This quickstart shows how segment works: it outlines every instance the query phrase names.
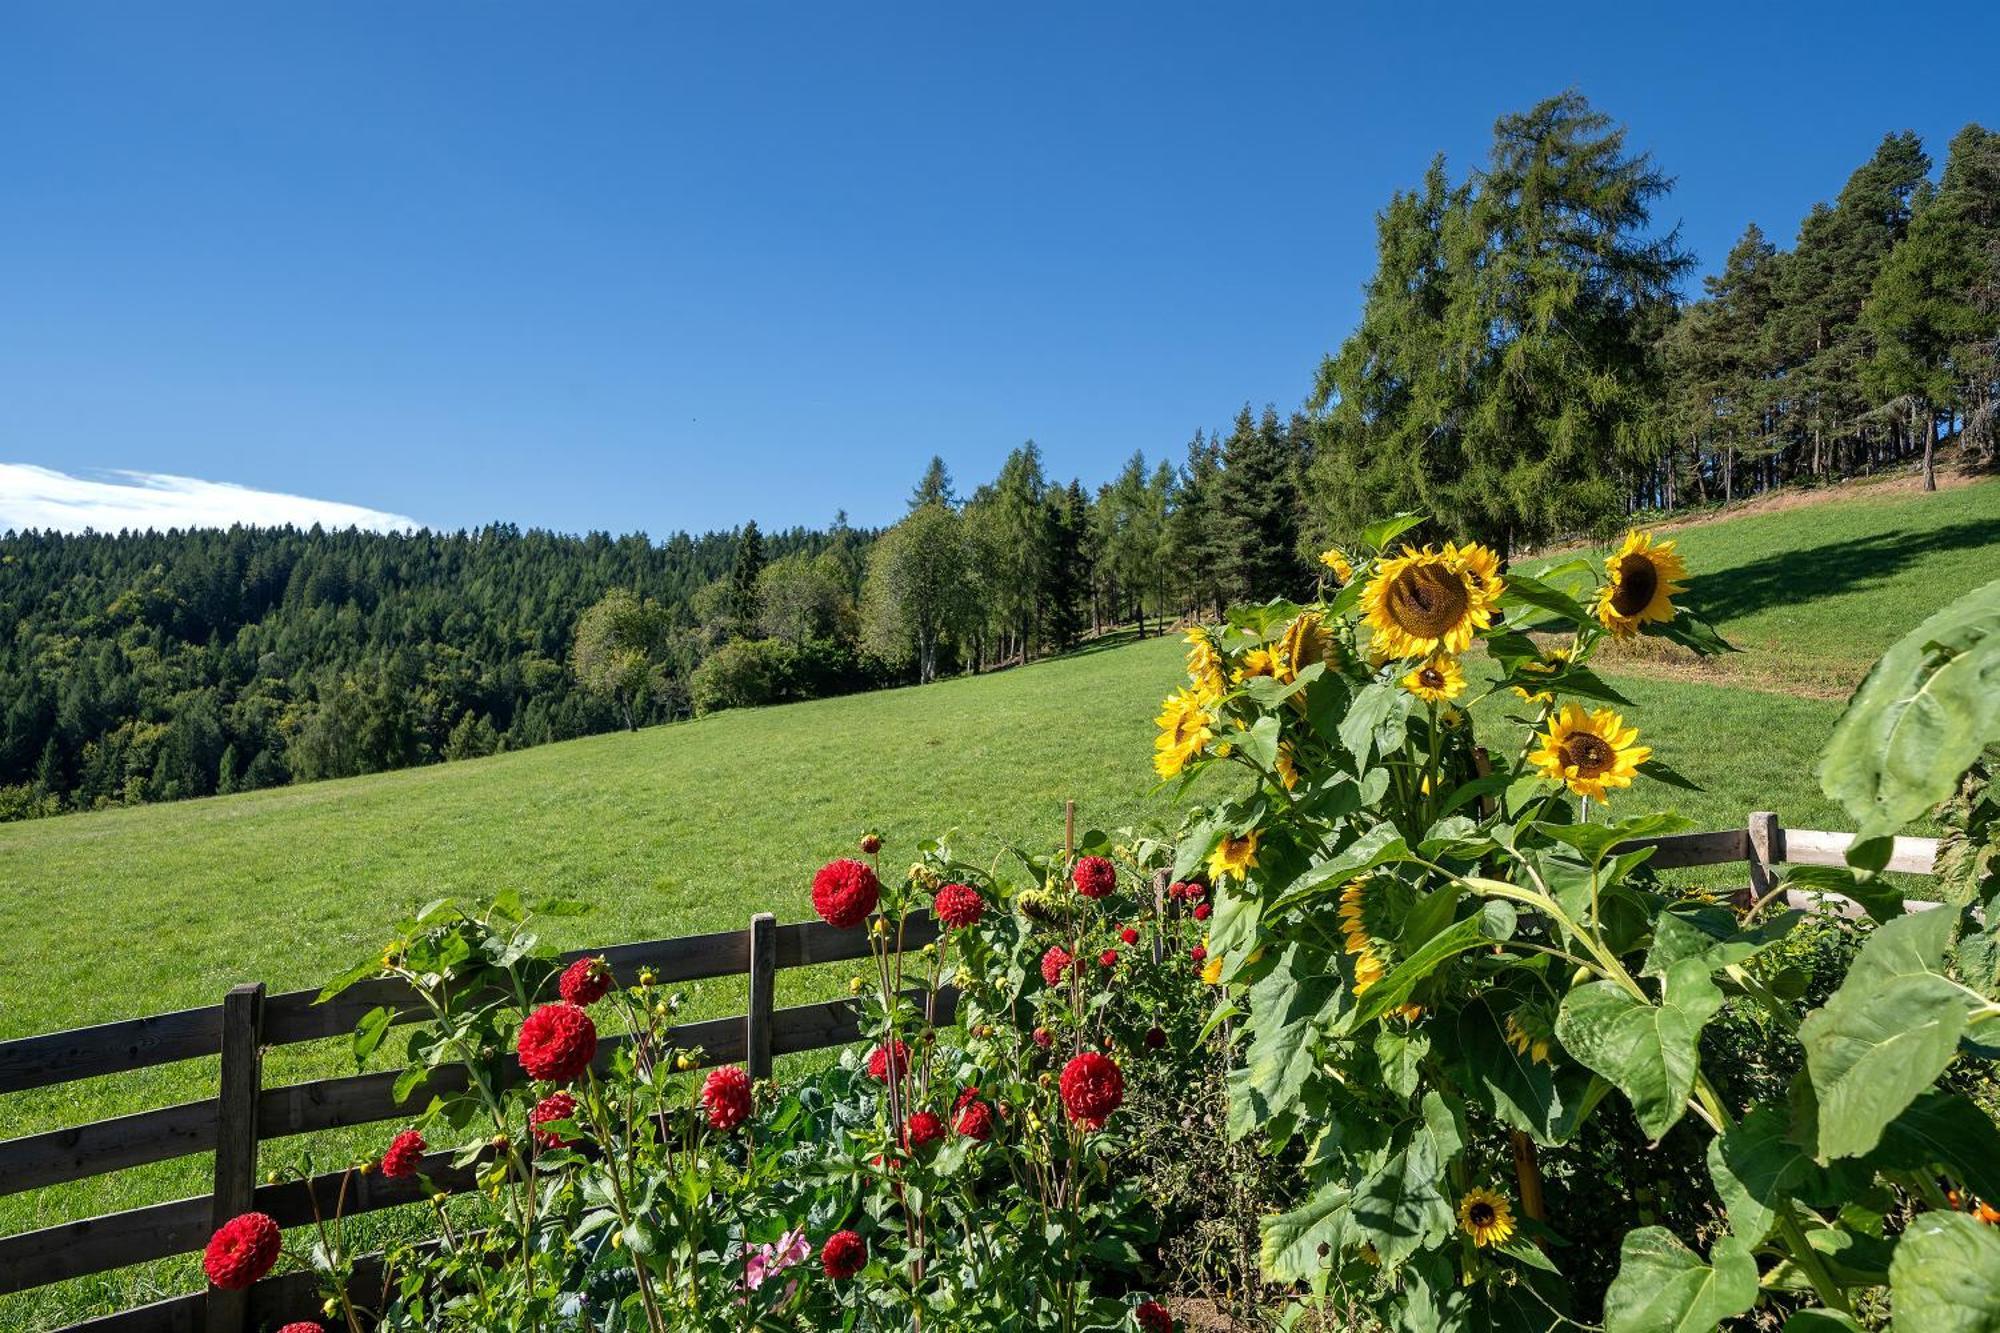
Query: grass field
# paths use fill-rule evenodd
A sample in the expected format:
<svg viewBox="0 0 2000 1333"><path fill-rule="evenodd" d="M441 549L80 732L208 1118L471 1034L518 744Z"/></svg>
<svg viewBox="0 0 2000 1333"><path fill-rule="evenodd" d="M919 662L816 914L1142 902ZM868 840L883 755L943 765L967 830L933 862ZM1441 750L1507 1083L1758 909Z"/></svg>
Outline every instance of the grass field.
<svg viewBox="0 0 2000 1333"><path fill-rule="evenodd" d="M481 899L505 887L589 899L593 913L549 923L555 943L581 945L736 928L758 909L801 920L811 871L875 824L896 850L952 826L984 857L1009 840L1052 845L1060 839L1062 801L1075 798L1087 823L1110 827L1170 813L1150 792L1151 713L1180 671L1180 643L1154 638L977 679L720 716L631 735L602 736L480 761L178 804L0 826L0 1038L218 1001L229 984L261 979L277 990L309 986L378 949L389 921L439 895ZM2000 574L2000 484L1982 482L1926 496L1881 488L1809 506L1688 527L1676 534L1697 576L1693 597L1746 652L1711 670L1644 656L1622 662L1617 678L1656 752L1708 789L1692 797L1642 782L1620 808L1675 805L1707 827L1738 826L1749 809L1775 809L1790 826L1843 827L1812 777L1813 760L1849 689L1883 647L1942 602ZM211 1093L214 1066L195 1063L0 1099L11 1136ZM0 1234L203 1190L208 1165L198 1157L0 1200ZM0 1301L0 1329L36 1329L196 1282L191 1261ZM323 1047L274 1051L267 1077L273 1083L341 1071L340 1053ZM819 998L839 982L822 971L781 974L780 1003ZM705 1013L741 1009L740 988L714 984L696 998ZM296 1139L267 1147L266 1166L290 1163L304 1148Z"/></svg>

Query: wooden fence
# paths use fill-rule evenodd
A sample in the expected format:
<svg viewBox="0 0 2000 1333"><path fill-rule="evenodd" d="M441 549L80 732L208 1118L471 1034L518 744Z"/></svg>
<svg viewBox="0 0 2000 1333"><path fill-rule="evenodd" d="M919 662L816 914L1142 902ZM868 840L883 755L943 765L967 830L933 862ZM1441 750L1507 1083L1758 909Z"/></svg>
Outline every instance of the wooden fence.
<svg viewBox="0 0 2000 1333"><path fill-rule="evenodd" d="M311 1222L314 1201L334 1198L342 1172L273 1185L259 1184L259 1143L339 1127L408 1118L412 1108L393 1101L394 1070L266 1088L261 1077L261 1054L268 1047L348 1035L362 1015L382 1004L396 1010L398 1022L414 1019L413 998L399 983L363 982L322 1005L313 990L267 995L261 983L235 987L217 1005L0 1042L0 1095L196 1058L221 1055L217 1096L0 1142L0 1194L15 1193L196 1153L215 1152L213 1193L0 1237L0 1295L199 1250L219 1223L254 1207L287 1228ZM774 1056L844 1045L861 1037L857 1007L846 1000L777 1009L773 997L777 970L865 958L867 934L814 922L782 926L761 913L743 930L577 951L564 958L604 955L623 984L647 966L666 984L745 975L749 1001L744 1015L683 1024L672 1031L678 1046L702 1050L699 1068L742 1061L756 1077L768 1076ZM310 1274L270 1277L245 1293L199 1292L70 1325L73 1333L243 1333L317 1304ZM1841 865L1852 835L1783 828L1773 814L1759 813L1743 828L1639 840L1657 848L1650 864L1666 869L1744 862L1752 892L1767 893L1778 864ZM418 1202L424 1197L415 1179L388 1180L376 1172L350 1182L345 1211L350 1216ZM1897 838L1889 870L1929 874L1937 846L1932 839ZM439 1152L424 1162L424 1174L448 1189L470 1186L472 1170L450 1166L451 1152ZM921 915L906 922L904 948L918 948L936 938L936 923ZM1852 905L1827 895L1790 891L1795 905L1851 911ZM427 1087L450 1090L451 1072L438 1071ZM599 1065L613 1057L616 1040L600 1043Z"/></svg>

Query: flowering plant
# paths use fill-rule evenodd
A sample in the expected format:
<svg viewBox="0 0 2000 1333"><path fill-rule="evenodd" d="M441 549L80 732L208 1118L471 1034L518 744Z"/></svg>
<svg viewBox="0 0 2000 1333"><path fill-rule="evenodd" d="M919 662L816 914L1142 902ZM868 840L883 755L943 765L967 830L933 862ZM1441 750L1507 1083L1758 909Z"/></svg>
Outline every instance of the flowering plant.
<svg viewBox="0 0 2000 1333"><path fill-rule="evenodd" d="M1889 922L1863 948L1846 985L1802 1024L1779 994L1771 955L1803 918L1765 899L1730 906L1663 890L1649 874L1650 840L1687 826L1671 814L1611 815L1637 775L1681 785L1623 716L1630 703L1590 666L1603 644L1644 633L1708 653L1728 646L1676 601L1688 573L1672 544L1635 533L1601 563L1575 559L1527 576L1479 545L1397 547L1413 516L1375 525L1351 551L1328 551L1321 599L1248 608L1188 633L1188 681L1163 707L1154 764L1164 780L1234 769L1247 779L1194 826L1175 852L1175 875L1210 874L1216 896L1205 960L1224 992L1211 1021L1235 1023L1243 1051L1229 1088L1229 1132L1304 1153L1308 1196L1263 1225L1263 1272L1400 1329L1556 1328L1585 1317L1564 1267L1566 1247L1610 1239L1568 1235L1546 1210L1540 1154L1562 1154L1603 1108L1620 1104L1650 1143L1691 1124L1707 1135L1714 1224L1690 1239L1655 1224L1627 1229L1601 1314L1609 1331L1711 1327L1767 1302L1781 1312L1816 1304L1827 1328L1849 1327L1858 1292L1889 1280L1883 1234L1948 1180L1985 1192L1993 1158L1925 1131L1951 1122L2000 1147L1991 1119L1967 1100L1930 1088L1957 1037L1884 1093L1878 1089L1903 1019L1942 1012L1954 1034L2000 1010L1942 965L1956 914L1920 914ZM1704 1063L1702 1031L1726 1004L1751 1006L1804 1047L1788 1101L1732 1095L1730 1072ZM1926 1262L1967 1237L1949 1222L1950 1239L1923 1242ZM1928 991L1889 1001L1914 970ZM1490 744L1511 720L1526 741Z"/></svg>

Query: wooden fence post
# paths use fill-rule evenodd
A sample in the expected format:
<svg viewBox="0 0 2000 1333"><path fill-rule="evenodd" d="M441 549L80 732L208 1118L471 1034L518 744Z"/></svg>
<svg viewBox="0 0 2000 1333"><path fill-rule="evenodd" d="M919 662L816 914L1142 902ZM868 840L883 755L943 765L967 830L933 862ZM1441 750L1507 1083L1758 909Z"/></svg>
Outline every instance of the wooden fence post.
<svg viewBox="0 0 2000 1333"><path fill-rule="evenodd" d="M257 1181L262 1032L265 988L261 982L232 987L223 1002L217 1133L211 1215L212 1229L252 1209ZM247 1328L248 1292L210 1289L206 1309L206 1333L243 1333Z"/></svg>
<svg viewBox="0 0 2000 1333"><path fill-rule="evenodd" d="M776 957L776 919L772 913L757 913L751 920L749 931L748 974L748 1001L746 1023L746 1067L753 1080L771 1077L773 1065L772 1046Z"/></svg>
<svg viewBox="0 0 2000 1333"><path fill-rule="evenodd" d="M1749 850L1747 861L1750 881L1745 906L1753 905L1770 892L1773 882L1772 866L1783 860L1783 831L1775 812L1753 812L1749 817L1747 827Z"/></svg>

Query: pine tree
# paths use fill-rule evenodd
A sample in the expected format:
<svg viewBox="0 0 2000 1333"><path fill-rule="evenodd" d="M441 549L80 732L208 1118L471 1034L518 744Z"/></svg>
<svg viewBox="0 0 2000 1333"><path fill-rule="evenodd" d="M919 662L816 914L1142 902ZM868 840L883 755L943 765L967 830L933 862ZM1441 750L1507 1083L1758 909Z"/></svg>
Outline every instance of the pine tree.
<svg viewBox="0 0 2000 1333"><path fill-rule="evenodd" d="M1187 448L1186 460L1178 474L1173 507L1167 522L1167 565L1176 581L1175 592L1183 612L1197 616L1221 613L1223 601L1219 568L1222 545L1219 518L1221 449L1199 430Z"/></svg>
<svg viewBox="0 0 2000 1333"><path fill-rule="evenodd" d="M1232 600L1255 601L1302 594L1310 578L1299 556L1300 518L1296 445L1270 406L1254 420L1247 404L1240 411L1222 449L1222 464L1217 490L1217 513L1220 531L1218 574L1225 594Z"/></svg>
<svg viewBox="0 0 2000 1333"><path fill-rule="evenodd" d="M957 506L958 500L954 493L951 476L941 456L934 455L910 497L908 507L911 513L929 504L937 504L949 508Z"/></svg>

